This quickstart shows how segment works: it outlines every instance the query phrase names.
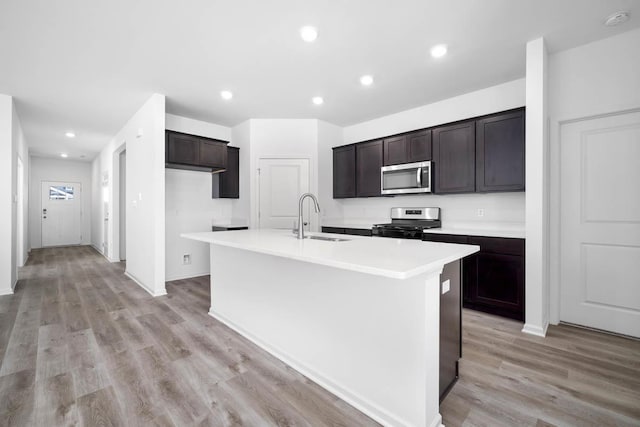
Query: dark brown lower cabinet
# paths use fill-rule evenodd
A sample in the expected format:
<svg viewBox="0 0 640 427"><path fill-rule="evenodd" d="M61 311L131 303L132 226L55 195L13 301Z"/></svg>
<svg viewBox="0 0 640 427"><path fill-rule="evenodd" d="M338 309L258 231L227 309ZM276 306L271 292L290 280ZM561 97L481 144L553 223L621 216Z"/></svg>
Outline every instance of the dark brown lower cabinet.
<svg viewBox="0 0 640 427"><path fill-rule="evenodd" d="M464 258L462 263L463 275L463 307L485 312L522 321L525 317L525 269L525 239L470 236L464 235L436 234L426 233L422 240L451 243L471 244L480 246L480 252Z"/></svg>
<svg viewBox="0 0 640 427"><path fill-rule="evenodd" d="M468 243L481 246L480 252L470 256L465 265L466 269L464 278L466 290L463 301L464 307L518 320L524 322L524 239L514 239L470 236Z"/></svg>
<svg viewBox="0 0 640 427"><path fill-rule="evenodd" d="M323 226L321 229L323 233L346 234L351 235L372 236L372 232L371 229L350 228L332 227Z"/></svg>
<svg viewBox="0 0 640 427"><path fill-rule="evenodd" d="M440 276L440 334L439 373L439 389L440 403L445 398L448 392L455 383L458 377L458 365L461 355L461 262L458 260L444 266L443 270ZM449 292L443 293L443 284L449 280Z"/></svg>

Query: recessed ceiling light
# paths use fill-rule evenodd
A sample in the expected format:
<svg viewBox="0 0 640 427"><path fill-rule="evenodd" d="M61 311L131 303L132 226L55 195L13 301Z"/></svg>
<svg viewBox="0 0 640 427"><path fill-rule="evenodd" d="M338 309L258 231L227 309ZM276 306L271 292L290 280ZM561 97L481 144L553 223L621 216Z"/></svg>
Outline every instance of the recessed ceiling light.
<svg viewBox="0 0 640 427"><path fill-rule="evenodd" d="M319 105L323 104L324 101L322 97L317 96L312 98L312 102L316 105Z"/></svg>
<svg viewBox="0 0 640 427"><path fill-rule="evenodd" d="M373 77L370 75L363 75L360 79L360 83L364 86L369 86L373 84Z"/></svg>
<svg viewBox="0 0 640 427"><path fill-rule="evenodd" d="M611 15L605 19L604 24L607 26L615 26L619 25L628 21L630 17L629 12L625 11L620 11Z"/></svg>
<svg viewBox="0 0 640 427"><path fill-rule="evenodd" d="M65 153L61 153L60 156L64 158L66 158L69 156Z"/></svg>
<svg viewBox="0 0 640 427"><path fill-rule="evenodd" d="M432 47L430 53L431 51L431 56L435 58L440 58L447 54L447 46L444 44L440 44Z"/></svg>
<svg viewBox="0 0 640 427"><path fill-rule="evenodd" d="M69 138L74 138L76 136L74 132L73 132L70 131L65 133L65 136Z"/></svg>
<svg viewBox="0 0 640 427"><path fill-rule="evenodd" d="M311 26L305 26L300 29L300 34L302 39L307 42L312 42L316 40L318 35L317 29L315 27Z"/></svg>
<svg viewBox="0 0 640 427"><path fill-rule="evenodd" d="M230 91L226 90L222 91L221 90L220 94L223 99L228 100L232 99L233 95L234 94Z"/></svg>

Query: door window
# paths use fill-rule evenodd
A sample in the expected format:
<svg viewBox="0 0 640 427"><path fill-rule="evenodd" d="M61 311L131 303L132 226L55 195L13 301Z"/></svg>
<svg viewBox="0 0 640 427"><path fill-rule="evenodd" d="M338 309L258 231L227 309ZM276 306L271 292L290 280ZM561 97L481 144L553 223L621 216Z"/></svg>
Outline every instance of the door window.
<svg viewBox="0 0 640 427"><path fill-rule="evenodd" d="M74 187L70 186L49 186L49 200L74 200Z"/></svg>

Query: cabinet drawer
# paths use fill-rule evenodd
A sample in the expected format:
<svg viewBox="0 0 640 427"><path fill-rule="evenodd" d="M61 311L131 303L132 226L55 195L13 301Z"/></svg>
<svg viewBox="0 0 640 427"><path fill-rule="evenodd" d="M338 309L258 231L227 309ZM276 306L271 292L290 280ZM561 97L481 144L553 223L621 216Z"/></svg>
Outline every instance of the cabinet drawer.
<svg viewBox="0 0 640 427"><path fill-rule="evenodd" d="M464 235L441 234L431 233L424 233L422 241L442 242L446 243L467 244L468 242L468 236Z"/></svg>
<svg viewBox="0 0 640 427"><path fill-rule="evenodd" d="M469 244L477 245L480 246L480 251L490 253L505 254L519 256L524 256L525 243L524 239L510 238L481 237L473 236L469 236Z"/></svg>
<svg viewBox="0 0 640 427"><path fill-rule="evenodd" d="M345 234L345 230L344 228L332 227L324 227L324 226L321 228L322 232L326 233Z"/></svg>
<svg viewBox="0 0 640 427"><path fill-rule="evenodd" d="M372 230L370 229L347 228L343 230L345 234L354 235L368 236L372 236Z"/></svg>

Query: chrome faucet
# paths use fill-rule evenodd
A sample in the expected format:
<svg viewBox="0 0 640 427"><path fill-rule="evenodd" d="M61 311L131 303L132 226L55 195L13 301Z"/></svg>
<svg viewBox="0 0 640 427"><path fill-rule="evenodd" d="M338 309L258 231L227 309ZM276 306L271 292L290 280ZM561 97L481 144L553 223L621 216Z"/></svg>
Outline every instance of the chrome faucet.
<svg viewBox="0 0 640 427"><path fill-rule="evenodd" d="M319 213L320 209L317 199L312 193L305 193L300 196L299 202L298 228L297 237L299 239L304 239L304 234L303 211L303 202L306 197L310 197L314 203L315 212Z"/></svg>

